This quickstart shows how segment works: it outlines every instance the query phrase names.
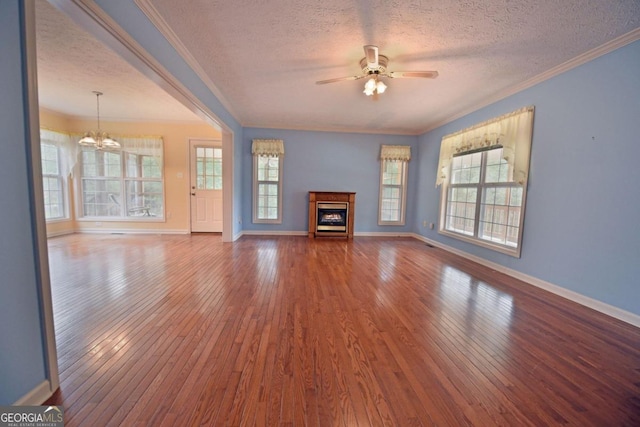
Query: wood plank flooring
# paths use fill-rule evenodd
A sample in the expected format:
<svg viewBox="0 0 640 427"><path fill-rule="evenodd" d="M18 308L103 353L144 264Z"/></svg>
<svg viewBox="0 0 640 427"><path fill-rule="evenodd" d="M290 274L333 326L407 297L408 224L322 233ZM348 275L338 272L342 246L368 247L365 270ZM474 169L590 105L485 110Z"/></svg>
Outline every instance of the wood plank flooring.
<svg viewBox="0 0 640 427"><path fill-rule="evenodd" d="M244 237L233 243L222 243L219 235L164 236L73 235L50 239L49 250L61 388L47 403L65 406L65 426L186 426L190 425L323 426L533 426L556 425L595 426L640 426L640 330L411 238L356 238L352 241L295 237Z"/></svg>

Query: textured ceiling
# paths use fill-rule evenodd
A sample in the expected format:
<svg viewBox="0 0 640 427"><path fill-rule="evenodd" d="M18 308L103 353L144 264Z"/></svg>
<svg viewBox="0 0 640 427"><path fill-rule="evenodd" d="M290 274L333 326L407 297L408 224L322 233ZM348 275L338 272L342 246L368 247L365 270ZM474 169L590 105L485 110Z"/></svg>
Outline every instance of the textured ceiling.
<svg viewBox="0 0 640 427"><path fill-rule="evenodd" d="M525 82L640 26L640 2L636 0L468 0L439 2L423 0L381 1L307 0L237 0L233 1L203 0L135 0L145 9L154 9L159 29L177 40L177 46L216 88L229 108L243 126L384 133L418 134L479 107ZM44 107L75 113L73 105L95 89L104 91L104 113L115 117L133 114L157 115L158 120L164 117L194 116L181 106L169 107L154 85L111 53L76 35L76 31L66 24L62 36L60 27L50 29L42 42L40 32L49 22L48 15L38 19L39 66L42 71L41 103ZM441 75L436 79L387 79L388 90L375 100L362 94L364 80L318 85L314 81L360 74L359 60L365 55L361 47L366 44L378 45L382 54L389 57L389 71L437 70ZM135 106L128 111L123 106L128 95L135 95ZM84 50L88 45L97 58L88 61ZM108 99L112 97L120 109L108 110ZM69 40L83 40L77 48ZM95 104L87 100L84 110Z"/></svg>
<svg viewBox="0 0 640 427"><path fill-rule="evenodd" d="M100 112L101 120L194 122L203 122L198 117L109 49L75 24L65 15L43 0L37 0L36 5L36 35L39 103L41 107L73 117L88 118L96 118L96 99L92 91L96 90L104 93L100 100Z"/></svg>

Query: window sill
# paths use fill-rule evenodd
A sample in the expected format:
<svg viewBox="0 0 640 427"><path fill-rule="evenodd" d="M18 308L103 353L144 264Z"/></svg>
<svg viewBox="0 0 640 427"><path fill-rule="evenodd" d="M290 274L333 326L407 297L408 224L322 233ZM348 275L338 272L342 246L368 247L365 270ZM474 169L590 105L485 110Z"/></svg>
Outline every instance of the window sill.
<svg viewBox="0 0 640 427"><path fill-rule="evenodd" d="M404 226L406 222L402 221L392 221L394 222L386 221L378 221L378 225L381 226Z"/></svg>
<svg viewBox="0 0 640 427"><path fill-rule="evenodd" d="M252 222L254 224L282 224L282 220L265 220L253 219Z"/></svg>
<svg viewBox="0 0 640 427"><path fill-rule="evenodd" d="M46 220L46 223L49 224L61 223L66 222L70 222L71 220L72 219L67 217L65 218L58 218Z"/></svg>
<svg viewBox="0 0 640 427"><path fill-rule="evenodd" d="M521 254L521 249L520 245L516 248L506 246L492 243L491 242L471 237L442 229L438 231L439 234L459 240L481 247L488 249L507 255L517 258L520 258Z"/></svg>

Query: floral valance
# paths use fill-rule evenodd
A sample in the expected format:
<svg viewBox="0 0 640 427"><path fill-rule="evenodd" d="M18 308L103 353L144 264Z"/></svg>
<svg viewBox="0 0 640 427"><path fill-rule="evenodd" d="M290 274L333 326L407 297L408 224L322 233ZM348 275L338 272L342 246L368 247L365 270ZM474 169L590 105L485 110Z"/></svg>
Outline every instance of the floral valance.
<svg viewBox="0 0 640 427"><path fill-rule="evenodd" d="M409 161L411 158L411 146L389 145L382 145L381 147L380 160L392 160Z"/></svg>
<svg viewBox="0 0 640 427"><path fill-rule="evenodd" d="M442 137L439 162L437 172L436 186L447 182L452 158L456 155L501 146L503 147L503 157L509 166L509 180L525 185L528 177L534 110L534 106L529 106L451 134Z"/></svg>
<svg viewBox="0 0 640 427"><path fill-rule="evenodd" d="M260 156L284 156L284 145L283 140L277 139L252 139L252 154Z"/></svg>

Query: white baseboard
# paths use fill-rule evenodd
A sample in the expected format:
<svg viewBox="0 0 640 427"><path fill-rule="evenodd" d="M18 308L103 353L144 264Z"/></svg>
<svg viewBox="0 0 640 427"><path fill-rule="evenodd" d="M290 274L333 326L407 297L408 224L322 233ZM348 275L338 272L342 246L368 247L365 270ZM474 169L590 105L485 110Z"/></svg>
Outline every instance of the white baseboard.
<svg viewBox="0 0 640 427"><path fill-rule="evenodd" d="M290 231L268 230L245 230L238 234L242 235L261 236L307 236L309 232L305 231Z"/></svg>
<svg viewBox="0 0 640 427"><path fill-rule="evenodd" d="M543 280L509 268L468 253L430 239L416 233L412 233L413 237L431 245L467 259L520 280L526 283L545 290L587 307L637 327L640 327L640 316L603 302Z"/></svg>
<svg viewBox="0 0 640 427"><path fill-rule="evenodd" d="M261 236L308 236L308 231L281 231L259 230L245 230L237 234L238 238L244 235ZM408 232L355 232L353 237L414 237L414 233Z"/></svg>
<svg viewBox="0 0 640 427"><path fill-rule="evenodd" d="M52 395L55 390L51 390L51 386L49 380L44 380L33 389L16 401L12 406L19 406L23 405L28 406L36 406L40 405L52 396Z"/></svg>
<svg viewBox="0 0 640 427"><path fill-rule="evenodd" d="M148 235L155 234L153 235L164 234L188 234L191 232L189 230L179 229L113 229L91 228L83 228L75 231L76 233L87 234L141 234Z"/></svg>
<svg viewBox="0 0 640 427"><path fill-rule="evenodd" d="M62 230L64 231L53 232L47 233L47 238L49 238L61 236L66 235L73 234L76 232L73 230Z"/></svg>
<svg viewBox="0 0 640 427"><path fill-rule="evenodd" d="M414 233L408 232L354 232L354 237L414 237Z"/></svg>

